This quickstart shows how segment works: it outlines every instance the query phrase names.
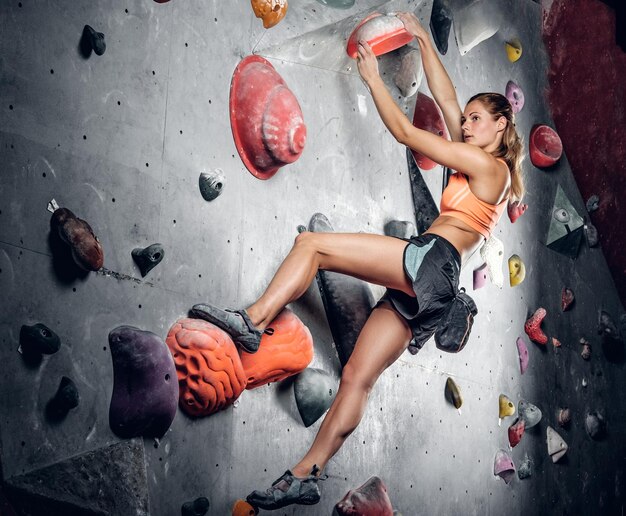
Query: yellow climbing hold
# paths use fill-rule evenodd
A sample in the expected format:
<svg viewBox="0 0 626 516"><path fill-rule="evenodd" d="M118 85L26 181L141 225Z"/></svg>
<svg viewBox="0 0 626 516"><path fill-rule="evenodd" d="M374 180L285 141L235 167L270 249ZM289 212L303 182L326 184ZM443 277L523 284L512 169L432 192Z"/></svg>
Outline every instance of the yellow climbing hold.
<svg viewBox="0 0 626 516"><path fill-rule="evenodd" d="M516 411L515 406L511 400L504 394L500 394L499 399L499 418L501 419L505 417L513 415Z"/></svg>
<svg viewBox="0 0 626 516"><path fill-rule="evenodd" d="M521 42L517 37L512 40L506 42L506 50L507 56L510 62L515 62L521 57L522 53L522 46Z"/></svg>
<svg viewBox="0 0 626 516"><path fill-rule="evenodd" d="M508 263L510 279L510 284L512 287L516 286L520 284L524 281L526 272L524 263L518 255L514 254L509 258Z"/></svg>

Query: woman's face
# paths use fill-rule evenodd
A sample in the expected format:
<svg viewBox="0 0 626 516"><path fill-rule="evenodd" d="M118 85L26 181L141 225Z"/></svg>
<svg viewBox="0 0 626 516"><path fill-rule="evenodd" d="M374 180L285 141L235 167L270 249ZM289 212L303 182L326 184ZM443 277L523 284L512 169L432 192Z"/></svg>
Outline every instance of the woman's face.
<svg viewBox="0 0 626 516"><path fill-rule="evenodd" d="M494 120L492 115L488 112L479 100L474 100L466 106L461 118L463 141L467 143L478 146L484 149L497 143L498 138L507 123L503 116L498 120Z"/></svg>

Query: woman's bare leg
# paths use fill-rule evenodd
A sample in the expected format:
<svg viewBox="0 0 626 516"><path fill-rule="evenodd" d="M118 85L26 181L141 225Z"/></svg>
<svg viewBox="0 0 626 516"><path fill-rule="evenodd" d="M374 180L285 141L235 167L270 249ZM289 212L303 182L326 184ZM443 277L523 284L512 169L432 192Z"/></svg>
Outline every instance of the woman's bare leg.
<svg viewBox="0 0 626 516"><path fill-rule="evenodd" d="M402 291L414 296L411 284L405 274L403 266L403 253L407 243L401 239L373 234L317 233L306 232L299 234L291 250L278 269L263 295L246 310L253 324L262 331L287 304L297 299L306 291L319 269L347 274L369 282Z"/></svg>
<svg viewBox="0 0 626 516"><path fill-rule="evenodd" d="M335 399L324 419L311 448L297 465L290 470L296 477L305 477L311 473L312 467L316 464L322 471L329 460L338 450L346 439L358 425L364 413L369 395L379 375L401 355L408 345L411 338L411 331L402 317L388 305L384 304L372 311L358 338L353 352L343 370L340 385Z"/></svg>

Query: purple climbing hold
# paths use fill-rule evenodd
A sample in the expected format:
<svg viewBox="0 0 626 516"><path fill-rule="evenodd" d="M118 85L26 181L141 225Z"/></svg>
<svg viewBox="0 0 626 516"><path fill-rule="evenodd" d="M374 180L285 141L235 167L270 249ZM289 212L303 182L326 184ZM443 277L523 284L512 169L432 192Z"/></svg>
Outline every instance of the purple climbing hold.
<svg viewBox="0 0 626 516"><path fill-rule="evenodd" d="M179 395L179 390L174 362L169 350L161 338L153 333L130 326L119 326L110 332L109 339L114 371L114 383L109 413L109 424L114 433L123 438L139 436L150 437L161 437L170 426L176 413Z"/></svg>
<svg viewBox="0 0 626 516"><path fill-rule="evenodd" d="M512 81L508 81L505 91L505 95L511 104L513 113L519 113L522 109L524 105L525 100L523 91L517 84Z"/></svg>
<svg viewBox="0 0 626 516"><path fill-rule="evenodd" d="M528 348L524 340L519 336L516 342L519 357L520 367L521 374L524 374L527 369L529 362L529 355Z"/></svg>
<svg viewBox="0 0 626 516"><path fill-rule="evenodd" d="M487 280L488 271L487 267L487 263L483 263L479 268L473 271L473 291L483 287L486 284Z"/></svg>

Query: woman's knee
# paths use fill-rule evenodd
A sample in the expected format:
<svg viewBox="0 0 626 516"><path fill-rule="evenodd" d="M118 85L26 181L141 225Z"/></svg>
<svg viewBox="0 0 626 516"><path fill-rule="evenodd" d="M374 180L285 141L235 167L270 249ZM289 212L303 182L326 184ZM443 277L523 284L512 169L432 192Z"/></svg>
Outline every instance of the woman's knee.
<svg viewBox="0 0 626 516"><path fill-rule="evenodd" d="M371 391L376 381L377 377L372 377L363 373L359 368L349 362L344 367L342 371L340 388L361 391L368 395Z"/></svg>

